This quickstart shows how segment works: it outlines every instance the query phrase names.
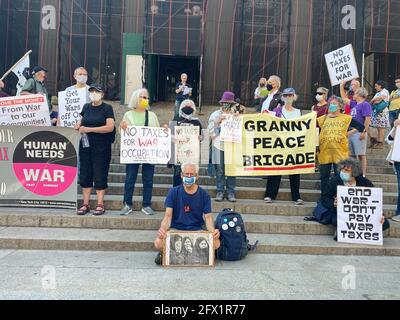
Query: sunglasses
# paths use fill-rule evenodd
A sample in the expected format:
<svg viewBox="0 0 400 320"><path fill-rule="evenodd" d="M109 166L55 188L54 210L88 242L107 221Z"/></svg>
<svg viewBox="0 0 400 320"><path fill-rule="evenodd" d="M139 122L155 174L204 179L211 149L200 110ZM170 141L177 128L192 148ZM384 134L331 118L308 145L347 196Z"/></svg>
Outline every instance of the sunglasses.
<svg viewBox="0 0 400 320"><path fill-rule="evenodd" d="M320 92L316 92L316 95L324 95L326 93Z"/></svg>
<svg viewBox="0 0 400 320"><path fill-rule="evenodd" d="M150 98L148 97L140 96L141 100L142 99L148 100Z"/></svg>

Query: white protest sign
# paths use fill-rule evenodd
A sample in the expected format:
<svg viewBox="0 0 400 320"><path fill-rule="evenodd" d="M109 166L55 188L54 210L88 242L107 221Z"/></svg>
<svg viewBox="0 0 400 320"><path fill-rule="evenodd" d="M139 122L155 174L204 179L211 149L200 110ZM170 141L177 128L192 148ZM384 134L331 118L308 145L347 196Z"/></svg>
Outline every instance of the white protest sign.
<svg viewBox="0 0 400 320"><path fill-rule="evenodd" d="M383 214L383 193L381 188L346 187L338 186L337 197L338 201L337 212L337 230L338 242L373 245L383 245L383 233L381 221Z"/></svg>
<svg viewBox="0 0 400 320"><path fill-rule="evenodd" d="M40 93L35 95L31 95L1 98L0 99L0 125L27 126L51 126L49 109L46 97Z"/></svg>
<svg viewBox="0 0 400 320"><path fill-rule="evenodd" d="M86 102L86 88L81 89L72 89L58 93L59 110L60 126L63 127L68 127L73 128L79 120L82 109Z"/></svg>
<svg viewBox="0 0 400 320"><path fill-rule="evenodd" d="M229 115L226 119L222 121L221 125L220 140L223 142L241 143L242 141L243 123L243 117L241 116L237 116Z"/></svg>
<svg viewBox="0 0 400 320"><path fill-rule="evenodd" d="M175 129L175 165L180 165L184 163L188 163L199 164L200 160L200 142L199 138L200 134L200 127L196 126L176 126Z"/></svg>
<svg viewBox="0 0 400 320"><path fill-rule="evenodd" d="M331 84L333 86L340 84L343 80L348 81L358 78L359 76L357 65L352 44L346 46L326 54L325 53L325 58L330 78Z"/></svg>
<svg viewBox="0 0 400 320"><path fill-rule="evenodd" d="M395 137L392 149L391 159L389 160L396 162L400 162L400 126L391 130L395 130Z"/></svg>
<svg viewBox="0 0 400 320"><path fill-rule="evenodd" d="M120 160L121 164L138 164L142 163L151 164L166 164L170 161L171 155L171 133L170 129L151 127L141 127L131 126L125 130L121 130L121 141Z"/></svg>

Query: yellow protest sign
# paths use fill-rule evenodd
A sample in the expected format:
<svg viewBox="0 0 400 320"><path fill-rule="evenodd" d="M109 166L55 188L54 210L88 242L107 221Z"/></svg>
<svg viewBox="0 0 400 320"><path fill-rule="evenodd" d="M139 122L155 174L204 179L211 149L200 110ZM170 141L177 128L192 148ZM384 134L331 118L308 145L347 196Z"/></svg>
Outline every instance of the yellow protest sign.
<svg viewBox="0 0 400 320"><path fill-rule="evenodd" d="M281 119L265 113L256 115L252 114L243 116L242 138L242 144L232 143L225 143L225 170L227 176L268 176L277 175L310 174L315 172L316 132L316 113L313 112L296 119L289 120Z"/></svg>

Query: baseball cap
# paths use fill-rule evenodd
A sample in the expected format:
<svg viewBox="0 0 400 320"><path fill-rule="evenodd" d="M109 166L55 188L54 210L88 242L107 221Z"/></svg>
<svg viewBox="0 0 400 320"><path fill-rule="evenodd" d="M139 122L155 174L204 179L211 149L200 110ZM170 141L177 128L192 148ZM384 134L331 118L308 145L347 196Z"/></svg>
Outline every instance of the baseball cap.
<svg viewBox="0 0 400 320"><path fill-rule="evenodd" d="M91 89L95 89L95 90L100 92L104 92L104 91L103 87L99 84L98 83L94 83L90 85L88 90L90 91Z"/></svg>
<svg viewBox="0 0 400 320"><path fill-rule="evenodd" d="M41 71L49 72L48 71L48 70L40 66L35 66L32 70L32 75L33 75Z"/></svg>
<svg viewBox="0 0 400 320"><path fill-rule="evenodd" d="M294 88L287 88L283 90L282 95L295 95L296 93Z"/></svg>

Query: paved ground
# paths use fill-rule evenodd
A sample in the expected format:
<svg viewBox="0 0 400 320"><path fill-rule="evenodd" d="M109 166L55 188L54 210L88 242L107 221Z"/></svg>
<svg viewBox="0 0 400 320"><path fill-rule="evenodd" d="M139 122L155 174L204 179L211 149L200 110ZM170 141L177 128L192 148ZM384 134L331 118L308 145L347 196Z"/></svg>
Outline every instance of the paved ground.
<svg viewBox="0 0 400 320"><path fill-rule="evenodd" d="M271 255L251 255L244 261L232 263L218 263L214 269L162 269L153 264L154 253L105 252L39 251L5 250L0 252L0 299L196 299L215 299L219 300L252 299L394 299L400 300L400 257L358 257L324 256Z"/></svg>

